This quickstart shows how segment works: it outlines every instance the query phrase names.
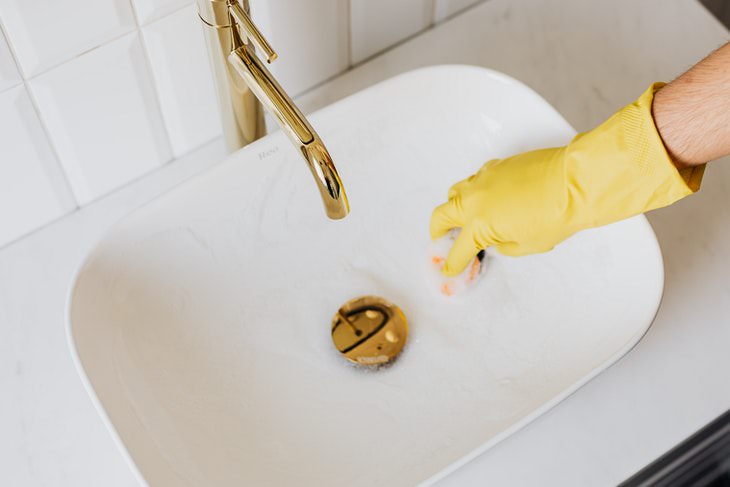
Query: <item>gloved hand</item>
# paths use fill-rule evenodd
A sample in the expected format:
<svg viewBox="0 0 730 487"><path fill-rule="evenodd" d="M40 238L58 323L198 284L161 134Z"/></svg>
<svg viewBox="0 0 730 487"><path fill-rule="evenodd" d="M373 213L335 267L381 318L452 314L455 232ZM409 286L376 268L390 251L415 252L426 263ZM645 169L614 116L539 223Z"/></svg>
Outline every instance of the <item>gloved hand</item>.
<svg viewBox="0 0 730 487"><path fill-rule="evenodd" d="M698 190L705 165L678 170L667 153L652 117L653 94L664 85L658 83L653 85L635 102L625 107L592 131L577 135L566 147L538 150L499 160L489 161L475 174L453 186L448 192L448 202L436 208L431 216L430 233L435 240L452 228L461 227L462 231L449 253L443 272L450 276L460 273L480 250L492 245L504 255L518 256L549 251L557 244L580 230L607 224L667 205Z"/></svg>

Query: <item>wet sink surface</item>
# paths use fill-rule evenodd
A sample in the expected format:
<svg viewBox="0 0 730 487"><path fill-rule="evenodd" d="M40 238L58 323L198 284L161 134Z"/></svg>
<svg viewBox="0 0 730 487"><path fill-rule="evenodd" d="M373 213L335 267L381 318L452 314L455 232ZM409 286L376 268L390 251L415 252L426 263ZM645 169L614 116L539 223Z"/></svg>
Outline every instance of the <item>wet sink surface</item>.
<svg viewBox="0 0 730 487"><path fill-rule="evenodd" d="M662 258L654 235L644 216L579 234L547 254L516 259L494 255L480 284L469 296L451 299L438 295L427 278L428 219L432 208L444 200L449 185L477 170L486 160L534 148L564 144L575 134L571 127L538 95L509 77L479 68L443 65L395 77L316 113L311 119L328 146L347 188L353 213L344 221L327 221L309 172L281 132L272 134L132 214L116 226L94 250L77 276L69 302L69 332L73 351L95 403L140 477L153 486L246 485L390 486L428 483L468 460L547 410L627 352L647 330L659 305L663 280ZM409 343L394 365L376 372L356 369L339 356L330 339L330 322L338 307L352 297L377 294L398 304L410 321Z"/></svg>

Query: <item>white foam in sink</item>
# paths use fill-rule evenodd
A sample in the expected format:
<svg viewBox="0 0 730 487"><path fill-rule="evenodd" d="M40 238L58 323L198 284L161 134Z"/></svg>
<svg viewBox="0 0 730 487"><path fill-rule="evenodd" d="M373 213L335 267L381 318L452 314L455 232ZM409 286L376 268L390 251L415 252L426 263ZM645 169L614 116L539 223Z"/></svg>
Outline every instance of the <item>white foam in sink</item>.
<svg viewBox="0 0 730 487"><path fill-rule="evenodd" d="M403 74L330 106L312 117L346 184L353 212L344 222L327 221L309 172L281 132L270 135L134 213L115 227L89 257L77 278L70 298L69 333L80 370L101 413L140 477L153 486L249 485L386 486L428 483L480 453L551 407L626 353L644 335L654 316L662 293L663 264L655 236L643 216L577 235L550 253L517 259L493 255L477 289L456 302L433 295L424 265L430 210L445 199L448 186L478 169L485 160L535 148L565 144L575 133L556 111L530 89L499 73L472 67L446 65ZM410 340L394 366L372 374L345 365L331 344L328 327L340 304L362 294L379 294L399 305L410 321Z"/></svg>

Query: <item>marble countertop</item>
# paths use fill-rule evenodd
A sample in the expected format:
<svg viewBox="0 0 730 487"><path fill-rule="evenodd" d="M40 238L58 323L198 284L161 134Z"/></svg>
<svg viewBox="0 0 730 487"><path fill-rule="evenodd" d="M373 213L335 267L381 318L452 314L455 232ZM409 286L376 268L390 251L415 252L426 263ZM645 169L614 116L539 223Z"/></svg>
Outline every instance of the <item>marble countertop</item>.
<svg viewBox="0 0 730 487"><path fill-rule="evenodd" d="M441 482L442 486L511 485L605 486L618 483L730 407L730 285L730 164L718 161L708 169L701 192L675 205L648 215L660 241L665 260L666 284L662 306L649 333L628 355L548 413ZM588 129L637 96L654 80L669 80L730 38L728 32L694 0L617 0L610 2L575 0L489 0L300 97L299 102L306 111L316 109L371 84L401 72L430 64L461 63L487 66L520 79L540 93L579 130ZM69 354L64 326L65 298L73 274L99 237L118 219L145 202L222 159L223 145L219 140L41 230L0 250L0 474L6 486L133 486L137 483L86 395Z"/></svg>

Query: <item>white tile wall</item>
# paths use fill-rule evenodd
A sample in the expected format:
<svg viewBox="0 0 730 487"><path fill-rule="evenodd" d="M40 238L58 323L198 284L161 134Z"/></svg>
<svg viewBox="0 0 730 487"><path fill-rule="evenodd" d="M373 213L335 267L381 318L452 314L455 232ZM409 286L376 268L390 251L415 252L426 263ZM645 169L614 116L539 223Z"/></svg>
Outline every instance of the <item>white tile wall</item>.
<svg viewBox="0 0 730 487"><path fill-rule="evenodd" d="M71 0L55 1L1 0L0 5L0 17L17 56L17 60L25 76L31 76L82 53L133 29L135 24L129 0Z"/></svg>
<svg viewBox="0 0 730 487"><path fill-rule="evenodd" d="M212 76L208 66L208 60L201 24L194 6L190 5L170 15L143 27L142 31L150 62L153 67L153 74L160 100L163 117L167 127L174 156L179 157L215 137L222 132Z"/></svg>
<svg viewBox="0 0 730 487"><path fill-rule="evenodd" d="M3 153L0 162L0 246L55 219L73 209L75 205L70 195L65 189L57 163L24 86L17 86L0 93L0 147Z"/></svg>
<svg viewBox="0 0 730 487"><path fill-rule="evenodd" d="M19 84L22 80L18 71L14 60L3 33L0 30L0 91Z"/></svg>
<svg viewBox="0 0 730 487"><path fill-rule="evenodd" d="M351 15L352 63L356 64L400 41L430 26L433 22L434 0L351 0Z"/></svg>
<svg viewBox="0 0 730 487"><path fill-rule="evenodd" d="M51 220L89 202L218 136L221 131L208 62L193 0L0 0L0 246ZM252 16L280 55L270 69L294 98L355 64L479 0L251 0Z"/></svg>
<svg viewBox="0 0 730 487"><path fill-rule="evenodd" d="M346 70L349 64L348 39L348 0L251 0L251 9L253 18L279 56L278 60L271 65L271 70L285 90L294 96L317 84Z"/></svg>
<svg viewBox="0 0 730 487"><path fill-rule="evenodd" d="M192 5L192 0L132 0L137 16L139 23L143 25L163 16L171 13L178 9L188 5Z"/></svg>
<svg viewBox="0 0 730 487"><path fill-rule="evenodd" d="M437 23L471 6L481 2L481 0L435 0L434 21Z"/></svg>
<svg viewBox="0 0 730 487"><path fill-rule="evenodd" d="M171 154L154 91L153 83L146 68L147 63L137 33L132 33L83 55L30 81L30 88L78 202L84 204L168 161Z"/></svg>

